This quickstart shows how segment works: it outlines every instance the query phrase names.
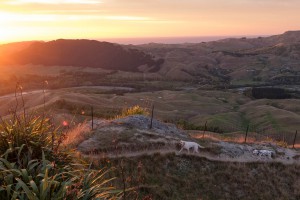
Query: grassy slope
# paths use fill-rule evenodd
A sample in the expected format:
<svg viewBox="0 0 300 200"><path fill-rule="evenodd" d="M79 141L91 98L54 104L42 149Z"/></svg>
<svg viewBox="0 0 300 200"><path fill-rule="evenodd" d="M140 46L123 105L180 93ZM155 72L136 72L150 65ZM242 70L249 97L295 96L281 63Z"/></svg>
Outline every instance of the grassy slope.
<svg viewBox="0 0 300 200"><path fill-rule="evenodd" d="M132 184L136 186L140 185L141 187L139 191L141 196L149 194L155 199L187 199L191 200L196 199L253 199L300 199L300 167L292 165L285 165L277 163L233 163L215 162L202 158L184 155L180 156L175 156L174 154L162 155L156 154L151 156L144 156L123 160L123 166L125 162L125 175L131 180L126 183L129 188ZM101 166L106 165L120 167L120 160L101 160Z"/></svg>
<svg viewBox="0 0 300 200"><path fill-rule="evenodd" d="M226 133L240 131L244 131L249 123L250 125L250 131L271 136L286 133L290 143L296 130L300 130L299 122L300 118L299 105L299 100L295 99L279 100L253 100L240 94L228 91L219 91L213 90L209 91L201 90L190 90L174 91L166 90L151 92L145 92L127 93L116 95L117 91L111 91L98 88L83 89L73 88L50 91L46 96L46 105L56 113L80 113L84 110L86 116L90 115L90 106L94 106L95 116L108 118L119 114L122 109L130 106L139 105L150 109L153 102L155 106L155 117L159 119L174 122L181 120L185 120L197 126L203 126L207 120L209 126L214 127L218 127ZM43 104L43 96L41 92L33 95L24 95L27 108ZM8 107L14 107L14 97L9 98L0 99L0 111L2 114L6 112Z"/></svg>

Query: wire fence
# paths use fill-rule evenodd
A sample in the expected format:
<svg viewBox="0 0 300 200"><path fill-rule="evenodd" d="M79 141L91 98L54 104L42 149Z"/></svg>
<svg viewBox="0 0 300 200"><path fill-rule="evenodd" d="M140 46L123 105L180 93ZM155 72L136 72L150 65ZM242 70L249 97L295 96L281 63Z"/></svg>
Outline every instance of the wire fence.
<svg viewBox="0 0 300 200"><path fill-rule="evenodd" d="M264 126L263 128L258 128L250 125L244 126L236 126L230 125L232 126L223 127L220 129L224 129L227 131L224 133L220 133L210 132L208 127L204 124L204 130L198 132L197 138L217 138L235 142L241 142L245 143L250 142L274 142L279 143L285 146L294 147L300 147L300 134L298 134L298 130L290 131L289 132L280 130L275 128L271 125Z"/></svg>
<svg viewBox="0 0 300 200"><path fill-rule="evenodd" d="M279 128L270 123L268 124L263 124L259 126L243 123L244 124L239 123L221 124L214 124L207 121L201 126L189 126L192 124L188 124L187 127L181 126L177 124L179 128L187 130L197 130L197 138L213 138L242 143L259 142L274 142L278 143L283 146L290 147L300 147L300 135L297 130L283 131ZM92 105L84 110L80 110L78 114L87 119L91 120L91 128L94 129L96 125L94 121L95 117L95 109ZM153 117L154 105L147 102L148 104L147 108L151 114L151 118ZM144 148L152 150L152 146L159 145L164 145L162 144L148 144L151 146L139 147L140 149ZM125 146L123 150L127 149L127 151L134 151L135 146ZM103 149L104 153L107 150ZM153 147L154 150L157 147ZM151 127L151 124L148 126ZM177 123L171 122L175 124Z"/></svg>

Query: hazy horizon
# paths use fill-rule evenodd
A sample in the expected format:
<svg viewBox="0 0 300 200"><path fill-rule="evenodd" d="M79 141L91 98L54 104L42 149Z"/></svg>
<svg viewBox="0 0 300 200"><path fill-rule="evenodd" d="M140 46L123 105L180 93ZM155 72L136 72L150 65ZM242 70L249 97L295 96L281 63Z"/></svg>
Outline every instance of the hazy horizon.
<svg viewBox="0 0 300 200"><path fill-rule="evenodd" d="M0 39L0 43L7 43L15 41L42 40L52 40L58 38L68 38L72 39L81 38L142 38L175 37L190 37L244 35L273 35L282 33L288 30L298 30L300 16L299 11L300 5L300 1L290 0L283 1L275 0L262 0L258 1L246 0L217 0L205 1L187 0L183 2L180 0L158 0L152 1L130 0L16 0L2 0L0 6L0 24L1 28Z"/></svg>
<svg viewBox="0 0 300 200"><path fill-rule="evenodd" d="M153 43L170 44L194 43L196 43L207 42L230 38L238 38L245 37L249 38L262 37L266 37L269 35L233 35L231 36L204 36L184 37L185 36L179 37L153 37L133 38L96 38L95 40L101 41L105 41L110 42L122 44L131 44L136 45Z"/></svg>
<svg viewBox="0 0 300 200"><path fill-rule="evenodd" d="M6 43L0 43L0 45L4 45L6 44L22 42L39 41L46 41L44 42L51 41L61 39L71 40L74 39L74 40L81 39L94 40L106 42L116 43L126 45L139 45L152 43L171 44L195 43L208 42L214 41L231 38L240 38L244 37L248 38L267 37L272 35L230 35L226 36L204 36L184 37L185 36L179 37L148 37L126 38L59 38L48 40L29 40L17 41L13 41Z"/></svg>

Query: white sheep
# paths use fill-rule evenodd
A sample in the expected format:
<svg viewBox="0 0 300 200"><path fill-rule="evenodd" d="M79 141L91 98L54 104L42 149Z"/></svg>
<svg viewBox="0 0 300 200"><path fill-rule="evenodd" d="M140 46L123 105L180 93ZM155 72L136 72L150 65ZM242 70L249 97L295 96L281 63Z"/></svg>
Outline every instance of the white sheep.
<svg viewBox="0 0 300 200"><path fill-rule="evenodd" d="M196 153L200 152L198 150L198 148L203 148L201 149L205 148L199 145L199 144L195 142L183 141L181 139L180 143L182 147L180 151L179 150L179 154L183 149L186 149L189 153L189 149L192 148L194 149L192 150Z"/></svg>
<svg viewBox="0 0 300 200"><path fill-rule="evenodd" d="M253 154L261 157L265 156L269 158L270 159L271 159L273 154L274 154L274 152L270 150L253 150L252 154L253 152Z"/></svg>

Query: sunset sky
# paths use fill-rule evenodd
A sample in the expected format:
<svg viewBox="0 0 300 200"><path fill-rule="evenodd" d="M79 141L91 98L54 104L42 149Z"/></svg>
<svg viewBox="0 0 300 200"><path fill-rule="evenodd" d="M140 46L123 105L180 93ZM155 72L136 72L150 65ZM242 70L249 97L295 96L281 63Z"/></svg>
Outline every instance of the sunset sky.
<svg viewBox="0 0 300 200"><path fill-rule="evenodd" d="M264 35L279 34L289 30L298 30L300 25L300 0L294 0L187 0L0 0L0 43L28 40L50 40L60 38L115 38L170 37L213 36L258 35Z"/></svg>

